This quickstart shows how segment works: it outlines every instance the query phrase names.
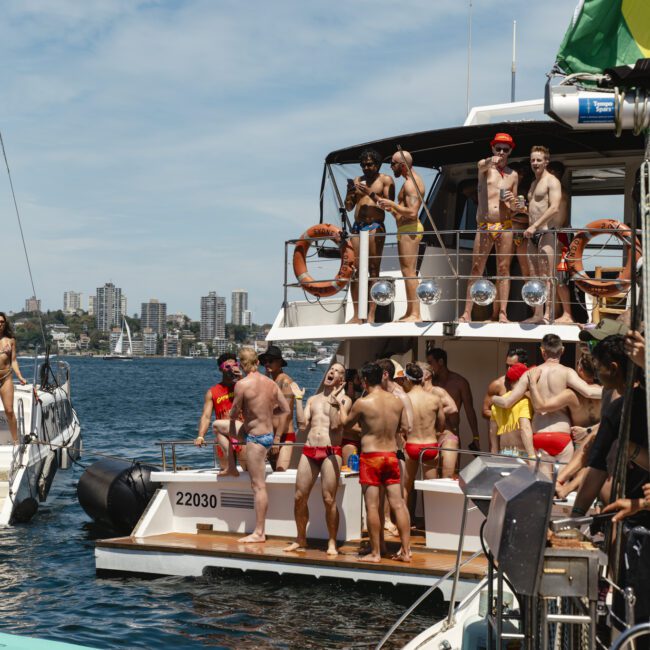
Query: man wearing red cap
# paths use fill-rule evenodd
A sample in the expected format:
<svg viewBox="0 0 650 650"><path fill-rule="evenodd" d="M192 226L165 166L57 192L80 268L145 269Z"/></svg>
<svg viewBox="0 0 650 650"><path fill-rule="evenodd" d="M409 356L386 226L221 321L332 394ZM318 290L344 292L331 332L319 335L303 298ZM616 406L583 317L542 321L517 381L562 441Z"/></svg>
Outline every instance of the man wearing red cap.
<svg viewBox="0 0 650 650"><path fill-rule="evenodd" d="M510 455L535 457L535 450L533 444L533 435L531 422L533 414L532 406L529 398L525 396L509 408L502 408L495 405L491 405L490 436L490 453L506 453ZM528 367L522 363L515 363L508 368L505 377L505 386L507 391L505 396L509 395L513 387L524 374L528 371Z"/></svg>
<svg viewBox="0 0 650 650"><path fill-rule="evenodd" d="M497 275L501 278L496 283L497 288L498 318L499 322L508 322L507 313L507 305L510 283L509 278L513 249L512 216L517 192L518 174L507 166L508 157L515 146L512 137L506 133L497 133L491 143L493 155L478 162L478 197L477 226L478 230L473 247L471 275L472 279L481 277L493 245L497 248ZM465 309L458 322L471 322L472 303L470 292L473 280L468 281Z"/></svg>

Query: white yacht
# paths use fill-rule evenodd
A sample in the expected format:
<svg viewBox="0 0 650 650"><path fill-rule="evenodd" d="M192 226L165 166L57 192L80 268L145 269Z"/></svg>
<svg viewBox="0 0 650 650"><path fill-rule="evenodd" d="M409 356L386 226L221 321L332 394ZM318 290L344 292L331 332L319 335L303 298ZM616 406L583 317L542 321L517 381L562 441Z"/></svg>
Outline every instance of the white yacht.
<svg viewBox="0 0 650 650"><path fill-rule="evenodd" d="M61 360L51 364L46 360L34 373L34 380L30 384L14 386L14 409L17 419L20 444L14 446L3 409L0 404L0 527L29 520L36 512L40 503L46 501L57 470L69 468L74 460L79 458L82 444L80 423L71 401L70 366Z"/></svg>

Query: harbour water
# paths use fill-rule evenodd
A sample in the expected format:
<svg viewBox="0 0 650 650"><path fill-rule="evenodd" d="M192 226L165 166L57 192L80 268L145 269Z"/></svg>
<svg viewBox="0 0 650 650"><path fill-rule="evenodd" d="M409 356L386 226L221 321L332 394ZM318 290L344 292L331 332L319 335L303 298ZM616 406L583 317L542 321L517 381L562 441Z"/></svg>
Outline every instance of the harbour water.
<svg viewBox="0 0 650 650"><path fill-rule="evenodd" d="M93 557L94 540L108 535L91 524L76 500L76 484L83 470L81 466L57 474L51 496L31 523L0 530L0 631L59 640L101 648L372 648L396 619L422 593L419 589L344 582L220 572L196 579L169 577L145 580L139 578L101 579L96 577ZM80 465L87 466L97 459L95 452L159 463L158 440L194 438L205 391L219 377L213 359L146 359L114 363L92 358L71 358L73 403L82 422L85 452ZM395 648L429 625L437 613L430 599L405 623L387 647ZM291 362L286 371L311 393L318 387L324 367L309 372L307 362ZM186 460L210 462L210 451L190 449ZM21 366L26 377L32 376L27 360Z"/></svg>

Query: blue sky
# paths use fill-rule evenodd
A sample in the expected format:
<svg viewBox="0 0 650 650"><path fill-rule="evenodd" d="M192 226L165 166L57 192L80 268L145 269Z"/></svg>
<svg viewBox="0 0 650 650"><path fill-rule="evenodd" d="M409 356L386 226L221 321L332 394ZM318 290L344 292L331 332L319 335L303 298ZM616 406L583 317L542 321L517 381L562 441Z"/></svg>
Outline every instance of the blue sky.
<svg viewBox="0 0 650 650"><path fill-rule="evenodd" d="M255 322L271 322L282 301L283 243L318 221L318 201L323 157L333 149L394 134L462 124L465 114L468 1L454 0L267 2L118 0L11 0L4 3L0 29L1 85L0 122L23 221L37 292L45 309L61 308L65 290L89 292L111 280L129 297L129 313L140 312L140 303L153 297L167 302L169 312L181 311L198 318L200 297L212 289L229 298L233 288L247 288ZM575 6L566 0L526 3L504 0L473 0L472 104L496 103L509 100L512 20L517 20L518 44L517 99L541 98L545 79ZM31 292L5 171L0 174L0 210L5 271L0 310L20 310Z"/></svg>

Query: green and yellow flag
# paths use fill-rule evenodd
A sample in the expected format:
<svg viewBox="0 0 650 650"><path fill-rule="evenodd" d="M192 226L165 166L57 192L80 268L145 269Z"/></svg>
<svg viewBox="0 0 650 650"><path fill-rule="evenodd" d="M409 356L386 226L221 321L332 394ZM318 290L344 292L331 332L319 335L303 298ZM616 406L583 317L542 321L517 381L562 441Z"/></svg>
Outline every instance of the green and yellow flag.
<svg viewBox="0 0 650 650"><path fill-rule="evenodd" d="M599 73L608 68L628 64L635 64L638 59L650 57L650 0L580 0L574 14L572 22L564 38L557 56L556 64L567 74L580 72Z"/></svg>

